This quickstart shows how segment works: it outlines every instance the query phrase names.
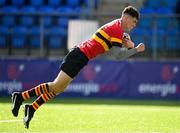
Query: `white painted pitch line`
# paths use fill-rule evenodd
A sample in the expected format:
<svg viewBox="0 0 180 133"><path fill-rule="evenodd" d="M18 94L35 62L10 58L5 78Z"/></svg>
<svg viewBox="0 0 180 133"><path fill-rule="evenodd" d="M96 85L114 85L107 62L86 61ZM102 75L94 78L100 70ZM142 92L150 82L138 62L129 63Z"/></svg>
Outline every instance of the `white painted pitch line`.
<svg viewBox="0 0 180 133"><path fill-rule="evenodd" d="M18 122L22 122L22 120L18 119L19 120L15 120L11 119L13 120L0 120L0 123L5 123Z"/></svg>
<svg viewBox="0 0 180 133"><path fill-rule="evenodd" d="M141 132L143 131L139 132L121 132L117 131L117 132L112 131L112 132L111 131L109 132L103 131L105 132L102 131L98 131L100 132L96 131L98 132L92 132L88 131L90 132L86 131L88 132L84 131L78 131L72 132L74 131L70 132L72 131L68 132L69 131L65 132L67 131L62 132L64 131L60 132L55 132L57 131L53 132L45 132L42 131L38 132L29 132L27 133L150 133L148 132ZM20 133L18 132L0 132L3 133ZM162 132L151 132L154 133L164 133ZM175 133L180 133L180 132L172 132ZM170 133L171 133L171 132L170 131Z"/></svg>

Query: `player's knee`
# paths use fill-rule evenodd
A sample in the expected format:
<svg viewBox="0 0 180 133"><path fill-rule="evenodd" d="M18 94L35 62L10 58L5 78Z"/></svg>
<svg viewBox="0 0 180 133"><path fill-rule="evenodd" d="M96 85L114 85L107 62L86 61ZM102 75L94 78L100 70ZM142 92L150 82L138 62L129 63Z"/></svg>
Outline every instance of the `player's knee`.
<svg viewBox="0 0 180 133"><path fill-rule="evenodd" d="M61 93L65 91L66 86L58 83L56 82L49 82L48 84L51 92L53 92L57 94Z"/></svg>

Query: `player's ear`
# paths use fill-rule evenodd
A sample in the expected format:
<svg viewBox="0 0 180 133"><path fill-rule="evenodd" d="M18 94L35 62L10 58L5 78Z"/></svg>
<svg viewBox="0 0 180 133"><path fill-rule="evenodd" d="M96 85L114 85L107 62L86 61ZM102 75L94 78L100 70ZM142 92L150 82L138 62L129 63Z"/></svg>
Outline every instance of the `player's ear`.
<svg viewBox="0 0 180 133"><path fill-rule="evenodd" d="M123 17L124 20L127 20L128 15L124 14Z"/></svg>
<svg viewBox="0 0 180 133"><path fill-rule="evenodd" d="M127 15L127 19L128 21L132 21L133 19L133 17L129 15Z"/></svg>

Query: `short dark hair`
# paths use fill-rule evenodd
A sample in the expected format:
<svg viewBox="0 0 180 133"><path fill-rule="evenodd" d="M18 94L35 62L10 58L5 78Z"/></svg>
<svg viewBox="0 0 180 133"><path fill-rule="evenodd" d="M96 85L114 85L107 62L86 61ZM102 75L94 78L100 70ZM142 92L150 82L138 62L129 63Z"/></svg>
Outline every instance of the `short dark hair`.
<svg viewBox="0 0 180 133"><path fill-rule="evenodd" d="M125 7L122 13L122 15L125 14L127 14L131 16L136 18L138 21L140 17L140 13L139 12L135 7L131 6L126 6L128 7Z"/></svg>

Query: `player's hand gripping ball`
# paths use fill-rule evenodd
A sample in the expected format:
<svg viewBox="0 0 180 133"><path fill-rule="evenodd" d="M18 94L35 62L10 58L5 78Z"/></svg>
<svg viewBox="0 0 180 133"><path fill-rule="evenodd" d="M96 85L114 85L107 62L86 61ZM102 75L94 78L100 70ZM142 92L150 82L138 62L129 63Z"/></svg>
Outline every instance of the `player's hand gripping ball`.
<svg viewBox="0 0 180 133"><path fill-rule="evenodd" d="M131 40L130 35L127 33L123 33L123 40L122 41L124 45L124 47L129 48L134 48L134 44Z"/></svg>
<svg viewBox="0 0 180 133"><path fill-rule="evenodd" d="M127 33L123 33L123 39L131 40L130 35Z"/></svg>

